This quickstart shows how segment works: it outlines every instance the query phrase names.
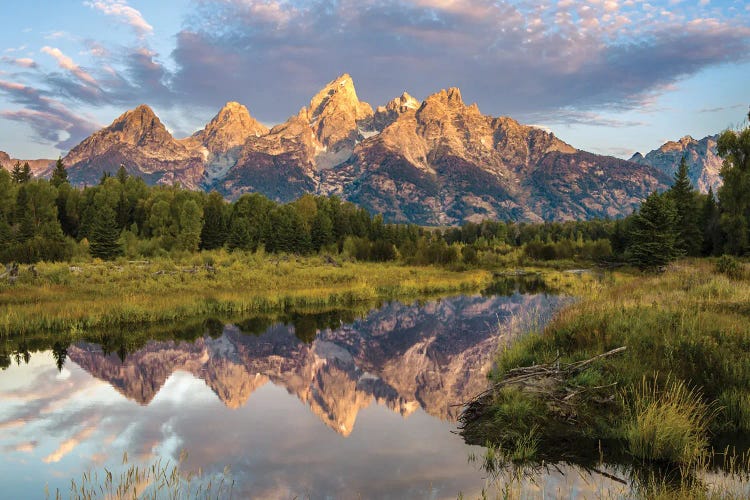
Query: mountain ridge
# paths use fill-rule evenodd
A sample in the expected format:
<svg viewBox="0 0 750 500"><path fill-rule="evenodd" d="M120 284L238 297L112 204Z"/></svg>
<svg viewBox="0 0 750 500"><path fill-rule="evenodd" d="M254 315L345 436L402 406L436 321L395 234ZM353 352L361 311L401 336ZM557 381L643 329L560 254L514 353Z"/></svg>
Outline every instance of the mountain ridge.
<svg viewBox="0 0 750 500"><path fill-rule="evenodd" d="M629 214L650 192L667 188L671 178L650 165L582 152L541 128L521 124L512 118L483 115L476 104L465 104L459 88L443 89L419 101L406 92L377 108L358 99L352 76L344 74L325 85L296 115L269 129L254 119L246 106L229 101L204 128L187 138L175 139L148 105L141 105L125 113L75 146L63 160L74 185L97 183L104 171L115 172L122 164L130 174L142 176L149 184L179 184L190 189L216 190L231 200L245 193L259 192L277 201L288 202L306 193L340 196L381 214L389 221L436 225L450 225L490 218L534 221L616 217Z"/></svg>
<svg viewBox="0 0 750 500"><path fill-rule="evenodd" d="M684 136L676 141L668 141L658 148L651 151L644 156L636 152L629 161L654 167L673 178L684 155L688 166L688 175L694 187L703 193L707 193L711 188L715 194L722 184L720 173L723 162L717 151L717 141L720 134L714 134L697 140L689 135Z"/></svg>

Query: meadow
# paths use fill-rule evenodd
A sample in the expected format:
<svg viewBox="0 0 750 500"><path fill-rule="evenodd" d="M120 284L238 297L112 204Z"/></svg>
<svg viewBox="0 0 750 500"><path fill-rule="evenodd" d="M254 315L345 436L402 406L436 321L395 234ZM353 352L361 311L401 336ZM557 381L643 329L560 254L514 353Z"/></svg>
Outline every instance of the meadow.
<svg viewBox="0 0 750 500"><path fill-rule="evenodd" d="M0 336L11 337L45 332L67 334L103 328L180 322L190 318L213 316L224 318L248 314L275 313L304 308L313 309L340 308L373 301L412 298L425 295L479 290L492 280L491 272L483 270L452 271L432 266L405 266L392 263L358 263L326 257L304 257L218 250L189 255L180 259L170 258L141 261L92 261L77 263L39 263L34 266L22 266L15 282L0 279Z"/></svg>

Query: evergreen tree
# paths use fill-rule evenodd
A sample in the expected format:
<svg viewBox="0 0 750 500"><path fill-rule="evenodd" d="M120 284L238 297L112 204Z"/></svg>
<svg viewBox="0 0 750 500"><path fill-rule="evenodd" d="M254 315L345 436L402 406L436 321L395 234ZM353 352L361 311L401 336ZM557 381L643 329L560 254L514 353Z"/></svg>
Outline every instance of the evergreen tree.
<svg viewBox="0 0 750 500"><path fill-rule="evenodd" d="M212 191L208 196L204 209L204 221L201 233L201 248L207 250L219 248L223 246L227 237L227 227L225 213L225 204L223 199L219 193Z"/></svg>
<svg viewBox="0 0 750 500"><path fill-rule="evenodd" d="M241 217L235 217L231 220L227 241L227 245L230 250L240 249L245 250L251 249L253 243L250 231L250 224L247 218Z"/></svg>
<svg viewBox="0 0 750 500"><path fill-rule="evenodd" d="M720 254L723 245L721 228L720 227L720 213L719 208L716 202L712 187L709 187L709 191L705 199L701 208L700 223L703 233L703 243L701 251L702 255L707 256Z"/></svg>
<svg viewBox="0 0 750 500"><path fill-rule="evenodd" d="M19 161L17 161L13 168L11 175L13 182L17 184L23 184L29 182L31 179L31 171L28 162L24 163L22 167Z"/></svg>
<svg viewBox="0 0 750 500"><path fill-rule="evenodd" d="M197 251L200 243L200 237L203 220L203 211L194 200L189 200L183 203L178 216L179 228L179 232L177 236L177 244L179 249L193 252Z"/></svg>
<svg viewBox="0 0 750 500"><path fill-rule="evenodd" d="M677 213L673 202L671 198L662 194L653 193L642 204L638 213L633 216L631 223L629 239L630 243L628 250L630 263L642 269L657 269L663 267L681 254L677 247L678 233L676 226L677 220Z"/></svg>
<svg viewBox="0 0 750 500"><path fill-rule="evenodd" d="M118 169L118 171L116 175L116 177L120 182L123 186L124 186L129 176L125 167L122 163Z"/></svg>
<svg viewBox="0 0 750 500"><path fill-rule="evenodd" d="M677 214L677 227L678 233L677 248L681 253L692 256L700 255L703 237L699 222L697 191L695 191L688 176L688 166L684 155L675 176L673 185L668 193L674 204Z"/></svg>
<svg viewBox="0 0 750 500"><path fill-rule="evenodd" d="M107 205L102 205L99 209L94 219L89 239L90 245L90 253L92 257L110 260L115 258L122 254L122 248L119 242L120 231L117 226L115 211Z"/></svg>
<svg viewBox="0 0 750 500"><path fill-rule="evenodd" d="M63 184L68 182L68 176L67 171L60 156L58 158L53 171L52 176L50 181L52 185L59 188Z"/></svg>
<svg viewBox="0 0 750 500"><path fill-rule="evenodd" d="M717 143L718 154L725 159L721 171L723 184L719 191L719 203L722 213L720 223L726 237L725 252L735 254L742 254L750 250L750 126L738 132L728 130L721 134Z"/></svg>
<svg viewBox="0 0 750 500"><path fill-rule="evenodd" d="M121 189L117 204L115 209L117 225L120 230L127 228L132 224L132 217L130 203L127 197L124 189Z"/></svg>
<svg viewBox="0 0 750 500"><path fill-rule="evenodd" d="M321 247L334 243L333 224L331 219L326 212L322 210L318 210L312 222L311 231L312 248L316 251L320 250Z"/></svg>

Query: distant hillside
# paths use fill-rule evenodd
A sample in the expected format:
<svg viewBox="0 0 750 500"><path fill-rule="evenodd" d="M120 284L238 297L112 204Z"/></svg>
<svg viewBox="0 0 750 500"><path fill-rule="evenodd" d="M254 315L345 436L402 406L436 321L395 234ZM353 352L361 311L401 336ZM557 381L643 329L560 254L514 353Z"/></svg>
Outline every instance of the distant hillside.
<svg viewBox="0 0 750 500"><path fill-rule="evenodd" d="M10 171L18 161L23 165L25 163L29 163L32 173L36 177L45 177L51 174L51 172L56 160L46 159L25 160L21 159L11 158L9 154L3 151L0 151L0 167Z"/></svg>

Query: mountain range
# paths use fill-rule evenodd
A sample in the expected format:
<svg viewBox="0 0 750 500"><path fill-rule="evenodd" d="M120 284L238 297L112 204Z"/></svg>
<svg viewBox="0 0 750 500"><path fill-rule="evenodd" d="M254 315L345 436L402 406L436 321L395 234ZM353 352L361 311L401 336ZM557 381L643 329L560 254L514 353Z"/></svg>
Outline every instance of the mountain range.
<svg viewBox="0 0 750 500"><path fill-rule="evenodd" d="M578 150L543 129L521 124L511 118L483 115L476 104L466 105L458 88L442 90L421 101L406 93L377 108L359 100L351 77L345 74L326 85L296 115L270 129L253 118L245 106L230 101L203 129L184 139L175 139L149 106L143 105L127 112L74 147L63 160L74 184L96 184L104 172L114 173L122 164L130 174L141 176L150 184L179 184L190 189L216 190L231 200L249 192L260 192L272 199L286 203L306 193L340 196L383 216L390 222L409 222L426 225L449 225L489 218L535 221L615 217L629 214L650 192L667 188L682 152L690 152L691 175L699 188L717 187L719 159L715 153L715 138L668 143L645 156L637 154L628 161ZM34 173L45 174L44 168L37 168Z"/></svg>

